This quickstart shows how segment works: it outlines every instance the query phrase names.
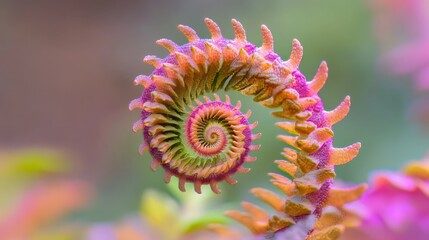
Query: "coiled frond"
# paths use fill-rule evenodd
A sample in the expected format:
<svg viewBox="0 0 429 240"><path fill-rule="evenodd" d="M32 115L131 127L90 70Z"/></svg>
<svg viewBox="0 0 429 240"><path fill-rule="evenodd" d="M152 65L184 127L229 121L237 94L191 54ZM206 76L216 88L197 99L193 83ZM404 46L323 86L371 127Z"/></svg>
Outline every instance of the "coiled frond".
<svg viewBox="0 0 429 240"><path fill-rule="evenodd" d="M275 161L288 177L278 174L270 174L273 184L285 194L286 198L268 190L260 188L256 188L250 191L277 211L276 215L269 215L255 205L245 202L243 206L247 212L231 211L226 214L245 225L256 235L262 235L287 239L335 239L342 231L342 225L325 225L316 223L321 216L323 208L329 204L340 205L353 200L361 194L364 186L345 191L331 189L335 174L333 166L349 162L357 155L361 145L357 143L344 148L334 148L332 140L333 135L332 126L343 119L349 112L350 100L347 96L338 107L331 111L326 111L320 98L317 93L324 86L328 73L327 63L322 62L314 78L308 83L298 68L303 55L303 49L299 41L295 39L292 44L292 52L288 60L284 61L274 52L274 42L271 32L265 25L261 26L263 41L262 47L258 47L247 41L244 29L238 21L232 20L235 35L235 39L224 39L216 23L209 19L204 19L212 37L211 39L200 39L194 30L187 26L179 25L179 29L190 42L180 46L169 40L161 39L156 42L171 52L164 60L151 56L146 57L145 61L156 68L150 75L137 77L136 84L146 87L141 97L131 102L130 109L138 108L142 110L141 120L135 123L134 130L143 129L144 141L141 149L148 149L153 157L152 166L162 165L166 172L166 182L173 175L179 178L179 188L185 192L184 182L194 182L196 192L200 192L200 184L210 184L214 192L218 192L217 183L223 180L233 184L237 182L230 177L236 172L245 172L242 163L256 160L248 154L259 147L250 143L260 134L252 135L251 131L256 124L249 124L248 119L250 113L244 114L239 111L241 105L233 106L228 99L223 103L215 94L214 101L207 98L204 103L197 100L200 96L223 89L240 91L242 94L254 96L253 100L269 108L277 109L272 115L285 120L276 124L291 135L280 135L279 139L293 148L284 148L283 156L287 159ZM190 111L185 110L190 105Z"/></svg>

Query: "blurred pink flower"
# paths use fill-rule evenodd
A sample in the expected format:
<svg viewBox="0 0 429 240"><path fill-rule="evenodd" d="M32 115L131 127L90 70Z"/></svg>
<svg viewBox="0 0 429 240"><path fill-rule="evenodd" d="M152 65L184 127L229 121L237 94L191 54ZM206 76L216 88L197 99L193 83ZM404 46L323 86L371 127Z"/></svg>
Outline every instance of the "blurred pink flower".
<svg viewBox="0 0 429 240"><path fill-rule="evenodd" d="M155 239L151 231L147 229L147 227L138 219L134 220L125 221L115 225L106 223L95 224L89 228L87 233L86 240L146 240Z"/></svg>
<svg viewBox="0 0 429 240"><path fill-rule="evenodd" d="M192 192L180 193L173 183L169 189L178 200L174 199L167 195L158 192L154 190L148 190L143 193L141 203L140 216L129 217L114 223L100 223L89 226L85 240L144 240L148 239L183 240L231 240L242 239L238 232L227 227L228 220L224 217L223 212L209 207L214 199L214 193L209 193L202 195ZM209 186L203 186L204 189Z"/></svg>
<svg viewBox="0 0 429 240"><path fill-rule="evenodd" d="M361 222L356 227L347 229L342 239L349 240L377 240L381 239L398 240L412 239L413 240L427 240L429 235L429 154L425 161L411 164L404 169L404 173L379 173L372 179L370 187L360 200L348 206L361 217Z"/></svg>
<svg viewBox="0 0 429 240"><path fill-rule="evenodd" d="M429 2L426 0L376 0L370 2L374 11L375 29L380 45L384 54L382 58L389 71L395 74L410 74L417 90L422 91L429 91ZM400 43L394 41L399 39Z"/></svg>
<svg viewBox="0 0 429 240"><path fill-rule="evenodd" d="M374 20L375 32L381 51L381 62L388 72L397 75L408 75L416 90L422 94L428 95L429 91L429 1L425 0L370 0L369 3L374 13ZM424 100L418 99L413 105L411 112L413 118L421 122L426 126L429 126L429 109L426 104L428 103L427 96L423 96Z"/></svg>
<svg viewBox="0 0 429 240"><path fill-rule="evenodd" d="M47 182L31 188L27 190L9 214L0 220L0 239L5 240L10 240L33 239L40 234L51 224L58 221L62 217L67 214L84 206L88 202L90 192L88 186L82 182L70 180L61 180L63 181Z"/></svg>
<svg viewBox="0 0 429 240"><path fill-rule="evenodd" d="M385 44L389 45L393 40L401 38L403 39L407 36L414 38L424 38L428 36L429 32L429 15L428 2L425 0L369 0L368 2L371 8L374 12L374 17L375 33L377 38L380 42L381 47L385 47Z"/></svg>
<svg viewBox="0 0 429 240"><path fill-rule="evenodd" d="M384 61L386 65L391 72L395 74L410 74L414 83L416 90L421 91L429 91L429 35L423 38L414 40L407 43L397 48L386 54ZM429 34L429 28L428 31Z"/></svg>
<svg viewBox="0 0 429 240"><path fill-rule="evenodd" d="M418 121L424 124L424 126L429 132L429 94L426 96L422 96L417 98L412 104L409 110L410 114L413 118L413 119Z"/></svg>
<svg viewBox="0 0 429 240"><path fill-rule="evenodd" d="M57 239L70 240L78 238L82 231L76 225L62 222L65 216L87 204L92 197L92 189L87 182L71 179L72 167L70 160L63 153L51 149L30 148L13 150L15 149L0 150L0 203L0 240L34 240Z"/></svg>

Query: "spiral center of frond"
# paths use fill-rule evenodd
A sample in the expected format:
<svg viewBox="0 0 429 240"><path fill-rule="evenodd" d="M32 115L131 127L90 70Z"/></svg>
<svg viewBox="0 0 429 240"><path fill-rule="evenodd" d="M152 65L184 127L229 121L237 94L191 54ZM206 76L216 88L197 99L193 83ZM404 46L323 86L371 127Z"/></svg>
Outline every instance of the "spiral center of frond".
<svg viewBox="0 0 429 240"><path fill-rule="evenodd" d="M198 134L199 138L198 139L199 147L205 148L206 150L205 152L201 152L202 155L206 156L210 156L215 154L224 150L226 145L227 145L227 135L226 131L228 131L225 127L221 125L217 125L216 123L211 123L213 124L207 124Z"/></svg>
<svg viewBox="0 0 429 240"><path fill-rule="evenodd" d="M217 156L217 158L225 159L225 153L232 157L234 152L241 153L246 150L244 147L245 143L244 139L245 135L235 134L245 129L247 120L245 116L235 107L229 104L217 101L213 102L209 101L205 103L197 102L199 105L191 113L186 124L187 133L186 133L187 141L194 151L199 155L207 157Z"/></svg>

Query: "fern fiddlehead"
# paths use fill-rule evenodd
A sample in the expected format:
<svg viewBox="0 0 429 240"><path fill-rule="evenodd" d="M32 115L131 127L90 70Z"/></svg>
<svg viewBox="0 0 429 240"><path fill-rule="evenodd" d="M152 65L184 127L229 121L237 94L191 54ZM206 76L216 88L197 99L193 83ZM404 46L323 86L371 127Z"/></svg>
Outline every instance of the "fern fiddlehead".
<svg viewBox="0 0 429 240"><path fill-rule="evenodd" d="M339 206L356 198L362 193L364 186L346 190L338 190L331 187L335 176L334 165L347 163L357 155L360 148L360 142L344 148L334 148L332 141L333 134L332 126L344 118L348 114L350 103L349 96L333 111L325 111L322 101L317 93L323 86L327 78L328 69L326 63L322 62L313 80L308 82L298 69L303 53L302 47L298 40L293 40L291 56L287 61L283 61L273 50L273 38L269 29L262 24L263 45L259 48L247 41L244 29L238 21L232 20L235 38L230 40L223 38L219 27L211 19L204 19L211 34L211 39L200 39L194 30L188 26L178 25L179 30L188 38L189 43L179 46L170 40L165 39L157 40L158 44L166 48L170 53L164 60L153 56L146 56L144 61L154 66L155 70L149 76L138 76L134 82L145 87L142 97L130 102L130 109L141 109L141 119L134 124L133 130L143 129L144 140L140 150L149 150L153 158L152 163L153 170L160 164L165 170L167 183L172 175L178 177L180 190L185 191L185 182L194 182L195 192L201 192L201 184L209 184L214 192L219 192L217 182L224 180L232 184L237 182L230 177L237 172L245 172L250 170L242 167L242 163L256 160L248 154L260 146L250 144L259 134L252 135L250 131L257 125L248 123L249 111L246 115L239 111L240 106L232 106L227 98L224 104L216 94L214 102L207 97L205 103L195 100L200 96L223 89L239 91L245 95L254 95L253 100L269 108L281 109L272 114L287 121L276 124L292 135L282 135L278 138L294 148L286 148L282 154L288 161L280 160L276 161L282 171L286 172L292 179L279 174L271 174L273 184L286 194L286 199L266 189L256 188L252 190L255 195L275 209L277 213L270 216L255 205L246 202L242 203L247 212L231 211L226 214L246 225L255 235L280 236L292 239L332 239L318 237L336 235L341 231L341 226L327 226L316 221L322 216L324 207L328 205ZM185 109L191 105L190 113ZM183 135L181 129L186 129Z"/></svg>

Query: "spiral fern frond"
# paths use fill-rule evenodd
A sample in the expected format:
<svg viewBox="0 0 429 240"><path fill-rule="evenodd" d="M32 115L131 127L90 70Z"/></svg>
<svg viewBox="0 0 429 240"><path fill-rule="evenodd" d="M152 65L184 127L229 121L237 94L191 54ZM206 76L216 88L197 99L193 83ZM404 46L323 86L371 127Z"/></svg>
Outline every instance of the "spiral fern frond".
<svg viewBox="0 0 429 240"><path fill-rule="evenodd" d="M258 47L247 41L243 26L236 20L232 20L235 35L235 39L225 39L222 35L219 26L209 18L204 20L211 34L211 39L201 39L193 29L187 26L179 25L179 29L190 42L180 46L168 39L157 40L158 44L166 48L170 53L164 60L153 56L145 56L145 61L156 68L149 76L138 76L134 82L145 87L142 97L131 102L130 109L138 108L142 110L141 118L134 126L134 130L143 129L144 140L141 149L149 150L153 158L152 165L154 169L160 164L165 170L167 183L172 175L179 178L179 188L185 192L185 182L194 182L195 192L200 192L202 184L210 184L214 192L219 192L217 183L224 180L233 184L237 182L230 177L235 173L249 171L242 167L243 163L256 160L248 154L259 147L250 142L260 134L252 135L251 131L256 124L249 124L248 119L250 113L243 114L227 100L223 103L216 94L214 102L207 98L205 103L199 102L197 98L207 93L223 90L236 90L245 95L254 95L253 100L268 108L279 109L272 114L276 117L287 120L276 124L291 135L280 135L279 139L292 147L283 149L282 155L288 160L277 160L278 167L290 177L271 173L273 184L285 194L286 198L266 189L256 188L250 191L274 209L278 214L270 215L251 203L244 202L243 206L246 212L230 211L226 214L244 224L255 234L288 239L335 239L342 231L342 225L328 225L320 223L323 208L331 203L337 207L358 197L364 191L364 186L346 190L338 190L331 187L335 176L334 166L351 161L358 154L361 144L357 143L344 148L333 148L333 134L332 126L343 119L348 113L350 108L350 98L346 97L338 107L331 111L326 111L321 99L317 94L327 80L328 68L326 63L322 62L314 78L309 83L298 68L303 55L303 48L298 40L293 40L291 56L285 62L274 51L274 42L271 32L265 25L261 26L263 41L262 47ZM197 106L187 110L196 100Z"/></svg>

